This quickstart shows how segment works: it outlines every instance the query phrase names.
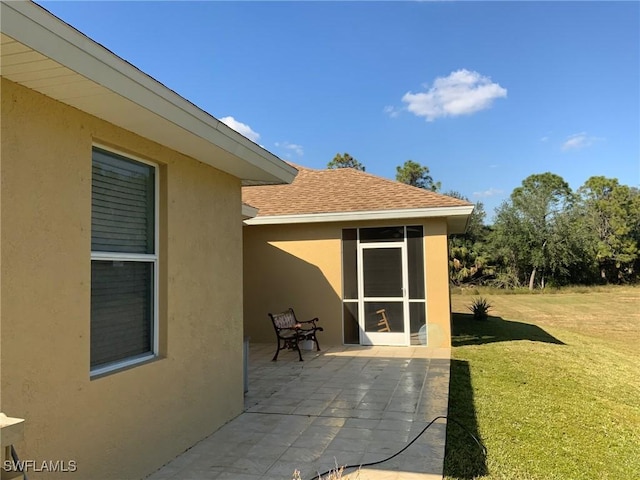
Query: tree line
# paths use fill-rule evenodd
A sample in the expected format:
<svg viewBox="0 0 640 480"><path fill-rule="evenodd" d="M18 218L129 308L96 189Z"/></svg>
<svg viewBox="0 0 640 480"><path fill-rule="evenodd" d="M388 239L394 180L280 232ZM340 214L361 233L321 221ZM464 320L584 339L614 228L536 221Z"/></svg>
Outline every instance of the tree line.
<svg viewBox="0 0 640 480"><path fill-rule="evenodd" d="M455 285L485 285L508 288L527 287L531 289L565 285L583 285L609 283L636 283L640 281L640 189L618 183L618 179L592 175L576 192L557 174L547 172L528 176L496 210L492 225L485 225L486 215L482 202L476 202L466 234L449 236L449 252L450 280ZM396 167L396 181L438 192L442 186L433 180L427 167L408 159L402 166ZM365 166L346 153L336 155L327 168L351 167L364 171ZM457 191L448 191L443 194L470 201Z"/></svg>

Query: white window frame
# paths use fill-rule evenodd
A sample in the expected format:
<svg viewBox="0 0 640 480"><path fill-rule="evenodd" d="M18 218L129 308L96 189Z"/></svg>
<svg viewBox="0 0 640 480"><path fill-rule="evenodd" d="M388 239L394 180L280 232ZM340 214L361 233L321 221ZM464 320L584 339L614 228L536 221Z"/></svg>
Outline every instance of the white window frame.
<svg viewBox="0 0 640 480"><path fill-rule="evenodd" d="M117 252L91 251L91 261L114 261L148 263L153 263L153 292L152 337L152 351L148 353L131 357L121 360L90 368L90 377L95 377L143 363L158 357L159 345L159 318L158 311L159 301L158 297L159 289L158 253L159 249L159 182L160 170L158 164L131 154L122 152L98 143L92 143L92 159L93 157L93 149L97 148L132 161L148 165L154 168L154 254L136 254Z"/></svg>

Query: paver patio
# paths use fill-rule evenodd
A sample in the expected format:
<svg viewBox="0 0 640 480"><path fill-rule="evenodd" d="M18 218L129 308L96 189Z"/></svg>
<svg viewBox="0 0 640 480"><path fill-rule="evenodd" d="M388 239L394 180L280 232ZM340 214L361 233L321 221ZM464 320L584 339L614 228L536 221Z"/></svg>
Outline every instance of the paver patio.
<svg viewBox="0 0 640 480"><path fill-rule="evenodd" d="M244 412L152 475L149 480L183 479L290 480L295 469L299 469L302 480L308 480L338 465L360 465L385 459L405 447L435 417L447 414L450 350L419 347L385 347L335 346L326 348L321 352L303 351L305 362L298 362L296 352L282 351L277 362L271 362L275 345L251 344L249 358L249 391L246 395ZM342 478L369 480L442 479L446 426L446 421L440 418L416 442L395 458L376 465L345 471Z"/></svg>

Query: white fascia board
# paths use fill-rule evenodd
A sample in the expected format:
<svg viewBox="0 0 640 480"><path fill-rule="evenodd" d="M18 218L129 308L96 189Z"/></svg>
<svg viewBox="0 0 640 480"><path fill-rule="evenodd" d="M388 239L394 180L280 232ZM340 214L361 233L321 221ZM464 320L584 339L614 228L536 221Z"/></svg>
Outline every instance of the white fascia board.
<svg viewBox="0 0 640 480"><path fill-rule="evenodd" d="M251 219L256 217L259 211L259 209L243 203L242 206L242 214L243 220Z"/></svg>
<svg viewBox="0 0 640 480"><path fill-rule="evenodd" d="M106 88L141 107L168 120L177 127L207 141L264 172L264 178L251 180L262 180L268 183L291 183L298 171L277 157L227 126L151 77L59 19L31 1L2 2L0 6L1 32L84 77ZM209 159L197 159L213 165ZM171 147L170 141L161 143Z"/></svg>
<svg viewBox="0 0 640 480"><path fill-rule="evenodd" d="M331 213L308 214L288 215L260 216L245 220L246 225L276 225L310 223L347 222L375 220L386 220L442 217L460 217L469 216L473 210L473 205L465 206L391 210L377 211L341 212Z"/></svg>

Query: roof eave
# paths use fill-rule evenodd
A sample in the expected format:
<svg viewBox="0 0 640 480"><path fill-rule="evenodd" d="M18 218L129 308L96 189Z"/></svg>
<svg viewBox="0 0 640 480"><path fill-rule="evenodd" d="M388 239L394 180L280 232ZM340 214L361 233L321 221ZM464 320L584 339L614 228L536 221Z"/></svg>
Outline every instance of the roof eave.
<svg viewBox="0 0 640 480"><path fill-rule="evenodd" d="M259 209L245 203L243 203L242 206L242 217L245 221L249 219L255 218L258 215Z"/></svg>
<svg viewBox="0 0 640 480"><path fill-rule="evenodd" d="M25 85L50 97L217 168L242 180L244 184L267 184L290 183L298 171L274 155L233 130L179 95L32 2L0 2L1 30L3 34L76 74L79 80L89 80L96 88L96 94L90 97L58 98L48 90ZM22 82L5 69L3 64L2 75L18 84ZM125 110L113 107L113 94L117 95Z"/></svg>
<svg viewBox="0 0 640 480"><path fill-rule="evenodd" d="M474 208L472 204L467 206L437 207L405 209L325 213L258 216L244 221L246 225L278 225L312 223L347 222L353 222L377 220L401 220L443 217L447 219L449 234L465 233L468 219Z"/></svg>

